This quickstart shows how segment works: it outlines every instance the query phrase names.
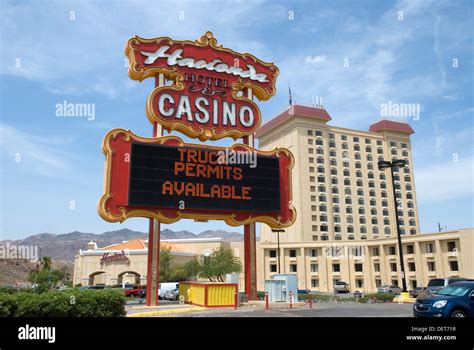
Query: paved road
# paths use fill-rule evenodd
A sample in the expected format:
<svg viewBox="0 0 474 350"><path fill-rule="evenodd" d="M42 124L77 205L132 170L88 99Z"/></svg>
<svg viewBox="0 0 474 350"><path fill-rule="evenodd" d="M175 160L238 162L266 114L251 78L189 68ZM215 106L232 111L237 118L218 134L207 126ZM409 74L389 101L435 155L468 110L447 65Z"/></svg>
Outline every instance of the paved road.
<svg viewBox="0 0 474 350"><path fill-rule="evenodd" d="M412 304L394 304L390 303L380 304L337 303L319 303L314 305L314 309L304 308L290 310L286 309L280 310L263 310L259 308L245 307L241 307L236 310L230 309L209 309L185 314L169 315L166 317L413 317L412 308Z"/></svg>

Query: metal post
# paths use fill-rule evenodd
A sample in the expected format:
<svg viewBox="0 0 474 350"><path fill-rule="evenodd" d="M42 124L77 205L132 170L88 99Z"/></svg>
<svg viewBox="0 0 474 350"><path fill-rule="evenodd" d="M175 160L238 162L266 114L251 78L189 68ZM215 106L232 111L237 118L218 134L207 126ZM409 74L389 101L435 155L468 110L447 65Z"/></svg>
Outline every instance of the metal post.
<svg viewBox="0 0 474 350"><path fill-rule="evenodd" d="M312 294L310 289L308 292L308 296L309 308L312 308Z"/></svg>
<svg viewBox="0 0 474 350"><path fill-rule="evenodd" d="M291 290L289 292L289 308L292 309L293 303L293 294Z"/></svg>
<svg viewBox="0 0 474 350"><path fill-rule="evenodd" d="M269 302L268 291L266 291L265 294L265 309L269 309Z"/></svg>
<svg viewBox="0 0 474 350"><path fill-rule="evenodd" d="M392 188L394 201L395 211L396 223L397 233L398 245L400 264L401 269L402 277L403 292L407 292L406 277L404 265L403 255L403 251L399 223L398 208L398 204L396 196L395 186L394 173L393 169L394 167L392 163L390 166L392 181Z"/></svg>
<svg viewBox="0 0 474 350"><path fill-rule="evenodd" d="M279 236L280 232L278 229L277 234L277 242L278 248L277 252L278 266L278 274L282 273L280 271L280 243Z"/></svg>

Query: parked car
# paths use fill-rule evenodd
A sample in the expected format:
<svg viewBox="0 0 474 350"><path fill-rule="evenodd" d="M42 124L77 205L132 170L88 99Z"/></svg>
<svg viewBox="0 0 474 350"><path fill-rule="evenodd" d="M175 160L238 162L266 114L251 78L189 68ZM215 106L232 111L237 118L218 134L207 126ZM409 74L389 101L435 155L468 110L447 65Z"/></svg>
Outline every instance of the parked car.
<svg viewBox="0 0 474 350"><path fill-rule="evenodd" d="M176 288L176 289L171 290L166 292L164 296L165 301L166 300L170 300L174 301L178 300L179 296L179 289Z"/></svg>
<svg viewBox="0 0 474 350"><path fill-rule="evenodd" d="M341 293L349 293L349 284L343 281L339 281L335 283L333 287L336 294Z"/></svg>
<svg viewBox="0 0 474 350"><path fill-rule="evenodd" d="M395 295L399 295L401 292L402 291L401 288L395 285L384 285L378 288L378 293L390 293Z"/></svg>
<svg viewBox="0 0 474 350"><path fill-rule="evenodd" d="M427 289L424 287L417 287L409 291L410 296L413 298L418 298L416 297L421 296L427 293L422 293Z"/></svg>
<svg viewBox="0 0 474 350"><path fill-rule="evenodd" d="M84 286L80 287L80 290L98 290L105 289L105 285L87 285L89 286Z"/></svg>
<svg viewBox="0 0 474 350"><path fill-rule="evenodd" d="M179 283L177 282L169 282L165 283L160 283L158 293L159 299L164 299L165 295L166 292L169 291L176 289L179 287Z"/></svg>
<svg viewBox="0 0 474 350"><path fill-rule="evenodd" d="M413 307L414 317L474 317L474 281L464 281L452 283L438 291L436 294L431 294L424 297L418 297Z"/></svg>
<svg viewBox="0 0 474 350"><path fill-rule="evenodd" d="M432 294L436 293L443 288L453 283L458 282L465 281L468 279L464 278L436 278L430 280L427 286L426 291L428 294Z"/></svg>
<svg viewBox="0 0 474 350"><path fill-rule="evenodd" d="M354 294L354 298L362 298L364 296L362 292L358 291L355 291Z"/></svg>
<svg viewBox="0 0 474 350"><path fill-rule="evenodd" d="M125 296L130 297L135 297L139 296L140 291L144 289L145 287L146 286L141 286L137 285L132 288L130 288L124 289L124 292Z"/></svg>

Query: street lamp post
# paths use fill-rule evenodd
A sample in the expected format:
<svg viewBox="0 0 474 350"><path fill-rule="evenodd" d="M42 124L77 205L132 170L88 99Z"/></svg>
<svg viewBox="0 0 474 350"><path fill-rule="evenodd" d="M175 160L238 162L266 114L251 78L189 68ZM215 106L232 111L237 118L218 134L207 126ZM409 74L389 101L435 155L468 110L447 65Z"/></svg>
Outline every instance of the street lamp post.
<svg viewBox="0 0 474 350"><path fill-rule="evenodd" d="M399 221L398 210L398 204L396 196L395 187L394 172L394 168L402 168L406 166L406 161L402 159L393 159L392 162L383 160L378 162L378 170L384 170L390 168L391 172L392 186L393 196L394 202L397 233L398 244L399 256L402 278L403 292L407 292L406 276L403 257L403 253Z"/></svg>
<svg viewBox="0 0 474 350"><path fill-rule="evenodd" d="M285 232L285 230L283 229L272 229L272 233L273 232L277 233L277 247L278 245L277 252L277 256L278 270L278 274L280 274L280 243L279 236L280 232Z"/></svg>

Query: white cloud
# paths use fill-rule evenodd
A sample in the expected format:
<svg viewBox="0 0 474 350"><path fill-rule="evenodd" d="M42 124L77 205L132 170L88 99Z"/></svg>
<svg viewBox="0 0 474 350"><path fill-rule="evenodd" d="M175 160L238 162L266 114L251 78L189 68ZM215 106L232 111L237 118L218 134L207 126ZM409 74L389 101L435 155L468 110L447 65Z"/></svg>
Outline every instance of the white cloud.
<svg viewBox="0 0 474 350"><path fill-rule="evenodd" d="M57 176L69 169L69 165L65 159L67 159L66 153L60 150L57 146L66 144L71 142L71 139L56 137L47 137L27 133L10 126L4 124L0 124L0 141L2 160L4 165L9 163L16 166L20 167L28 172L48 176Z"/></svg>
<svg viewBox="0 0 474 350"><path fill-rule="evenodd" d="M416 186L418 201L421 204L429 202L441 202L458 198L474 196L474 159L471 155L470 158L460 159L456 162L451 162L429 166L423 169L418 169L415 175Z"/></svg>
<svg viewBox="0 0 474 350"><path fill-rule="evenodd" d="M306 63L315 64L324 62L326 60L326 56L325 55L321 55L313 56L310 55L305 57L305 61Z"/></svg>

